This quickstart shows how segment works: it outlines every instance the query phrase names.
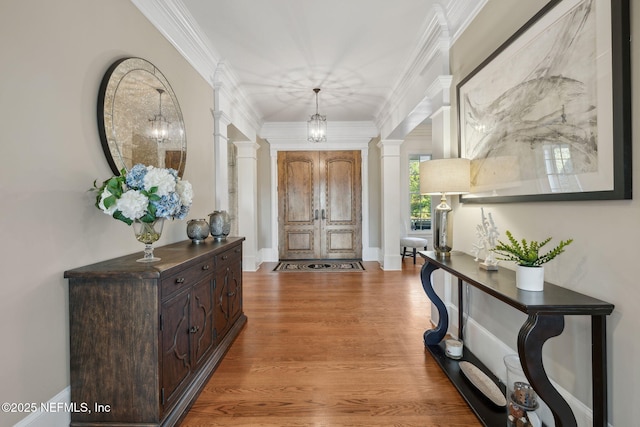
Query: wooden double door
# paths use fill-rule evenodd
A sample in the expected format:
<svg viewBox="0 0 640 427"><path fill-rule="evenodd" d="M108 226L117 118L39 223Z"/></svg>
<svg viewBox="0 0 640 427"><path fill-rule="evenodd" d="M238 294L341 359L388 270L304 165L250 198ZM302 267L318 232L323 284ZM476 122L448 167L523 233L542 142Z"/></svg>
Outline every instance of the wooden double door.
<svg viewBox="0 0 640 427"><path fill-rule="evenodd" d="M360 151L291 151L278 153L279 259L358 259L362 258L361 195L361 160Z"/></svg>

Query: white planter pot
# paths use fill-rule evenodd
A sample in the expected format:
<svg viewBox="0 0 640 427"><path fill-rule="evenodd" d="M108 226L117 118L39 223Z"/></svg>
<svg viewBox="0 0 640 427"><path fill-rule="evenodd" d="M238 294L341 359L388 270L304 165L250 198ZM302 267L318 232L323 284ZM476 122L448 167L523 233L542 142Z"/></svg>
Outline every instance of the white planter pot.
<svg viewBox="0 0 640 427"><path fill-rule="evenodd" d="M518 265L516 272L516 287L519 289L529 291L544 291L544 267L529 267Z"/></svg>

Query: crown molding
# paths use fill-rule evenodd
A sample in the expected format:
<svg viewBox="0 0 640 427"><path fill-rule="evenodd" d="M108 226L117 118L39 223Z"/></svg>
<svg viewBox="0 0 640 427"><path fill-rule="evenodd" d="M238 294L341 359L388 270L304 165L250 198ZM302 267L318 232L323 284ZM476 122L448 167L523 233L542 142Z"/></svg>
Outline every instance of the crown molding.
<svg viewBox="0 0 640 427"><path fill-rule="evenodd" d="M234 120L234 124L248 134L254 133L261 125L261 121L240 86L239 81L230 66L225 63L209 42L204 33L181 0L130 0L156 28L178 51L191 65L215 90L217 102L215 106L216 110L223 109Z"/></svg>
<svg viewBox="0 0 640 427"><path fill-rule="evenodd" d="M410 116L430 116L429 112L425 111L425 107L437 108L450 102L448 93L441 93L440 87L448 90L447 81L450 77L449 58L449 51L453 42L467 27L489 0L449 0L445 5L435 4L431 15L427 18L422 36L407 66L394 86L391 94L376 115L376 122L384 135L400 135L410 130L407 125L413 125L417 120L406 120Z"/></svg>
<svg viewBox="0 0 640 427"><path fill-rule="evenodd" d="M448 24L442 6L434 5L431 16L427 18L423 34L413 53L412 58L396 83L389 97L381 107L375 118L379 128L385 130L388 136L417 105L430 103L424 97L428 86L437 75L449 74L449 58L448 54L450 43Z"/></svg>
<svg viewBox="0 0 640 427"><path fill-rule="evenodd" d="M405 127L411 121L405 119L419 110L421 115L429 116L424 106L438 106L448 103L444 95L439 94L437 81L449 74L449 50L451 45L467 27L489 0L445 0L435 5L425 21L424 29L406 66L400 74L389 95L376 114L374 128L384 130L386 135L404 133L395 131L397 127ZM270 125L264 124L249 102L231 67L222 60L184 4L181 0L130 0L142 13L216 91L216 109L222 109L231 117L237 127L247 134L254 134L256 129L269 129ZM441 98L431 100L431 95ZM306 127L306 123L299 123L300 126Z"/></svg>
<svg viewBox="0 0 640 427"><path fill-rule="evenodd" d="M258 135L269 143L272 151L285 150L358 150L368 148L368 143L380 133L373 122L365 121L356 122L327 122L327 142L315 143L307 141L307 122L270 122L264 123Z"/></svg>
<svg viewBox="0 0 640 427"><path fill-rule="evenodd" d="M455 42L466 29L488 2L488 0L451 0L448 5L446 14L451 24L452 33L451 44L452 46Z"/></svg>
<svg viewBox="0 0 640 427"><path fill-rule="evenodd" d="M130 0L156 28L180 53L206 81L210 82L211 77L214 73L220 58L197 25L182 2L178 0Z"/></svg>

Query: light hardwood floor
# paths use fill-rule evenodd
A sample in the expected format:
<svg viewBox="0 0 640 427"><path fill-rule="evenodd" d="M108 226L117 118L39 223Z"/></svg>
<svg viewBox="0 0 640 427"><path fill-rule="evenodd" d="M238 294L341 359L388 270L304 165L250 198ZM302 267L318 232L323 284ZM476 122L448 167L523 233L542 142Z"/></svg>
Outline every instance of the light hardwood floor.
<svg viewBox="0 0 640 427"><path fill-rule="evenodd" d="M264 263L258 272L244 272L244 309L249 321L183 421L182 427L211 426L411 426L430 427L481 426L478 420L423 347L423 331L429 327L429 302L423 291L419 277L421 260L414 266L411 259L404 259L402 271L383 272L377 263L364 263L367 271L347 273L314 273L272 272L274 263Z"/></svg>

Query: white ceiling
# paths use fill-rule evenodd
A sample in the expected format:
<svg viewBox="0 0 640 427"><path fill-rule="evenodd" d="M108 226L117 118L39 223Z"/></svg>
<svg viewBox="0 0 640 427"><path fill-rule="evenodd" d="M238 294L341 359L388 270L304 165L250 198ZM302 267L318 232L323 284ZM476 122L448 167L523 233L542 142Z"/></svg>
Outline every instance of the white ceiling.
<svg viewBox="0 0 640 427"><path fill-rule="evenodd" d="M305 122L315 111L314 87L320 87L319 112L327 116L327 121L379 121L385 105L398 94L400 86L410 73L420 76L412 69L429 44L446 43L447 47L486 1L469 0L223 0L132 0L185 56L189 56L190 49L175 29L177 21L208 53L208 62L217 61L235 81L234 87L252 108L258 122ZM445 29L446 40L428 40L434 23ZM173 16L171 20L158 19L150 9L159 8ZM198 68L198 59L191 57L191 62ZM203 75L209 72L201 69Z"/></svg>

